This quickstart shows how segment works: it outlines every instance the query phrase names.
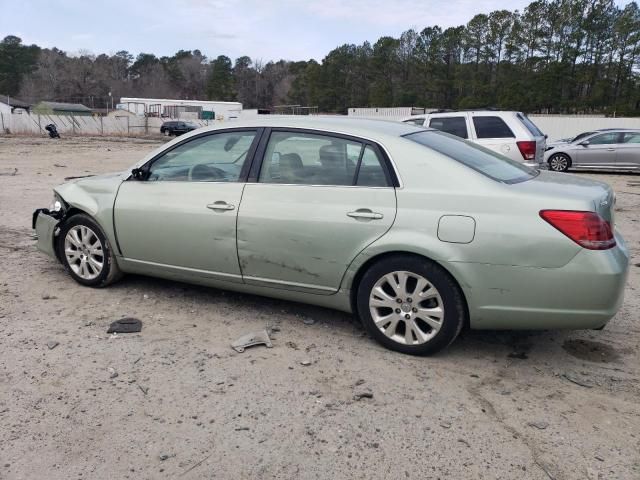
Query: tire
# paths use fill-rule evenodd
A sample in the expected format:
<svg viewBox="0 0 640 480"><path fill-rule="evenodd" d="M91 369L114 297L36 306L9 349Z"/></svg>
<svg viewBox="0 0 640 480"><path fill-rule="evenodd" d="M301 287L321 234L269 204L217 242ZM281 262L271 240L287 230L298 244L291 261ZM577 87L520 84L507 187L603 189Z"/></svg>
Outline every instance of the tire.
<svg viewBox="0 0 640 480"><path fill-rule="evenodd" d="M163 132L165 136L169 137L171 134L170 130L169 129L165 129Z"/></svg>
<svg viewBox="0 0 640 480"><path fill-rule="evenodd" d="M369 268L363 276L358 286L356 296L357 311L364 327L373 338L385 347L402 353L414 355L429 355L437 352L451 344L459 334L468 317L465 300L459 287L447 271L435 263L423 257L411 255L395 255L383 259ZM421 302L415 298L425 297ZM395 287L391 287L391 282L395 282ZM374 314L378 322L377 326Z"/></svg>
<svg viewBox="0 0 640 480"><path fill-rule="evenodd" d="M118 266L112 249L102 229L92 218L85 214L76 214L67 219L61 227L58 237L58 255L63 265L71 277L82 285L97 288L106 286L116 281L123 276ZM102 265L98 269L97 265Z"/></svg>
<svg viewBox="0 0 640 480"><path fill-rule="evenodd" d="M566 172L571 165L571 160L569 156L563 153L555 153L550 156L548 160L549 170L557 172Z"/></svg>

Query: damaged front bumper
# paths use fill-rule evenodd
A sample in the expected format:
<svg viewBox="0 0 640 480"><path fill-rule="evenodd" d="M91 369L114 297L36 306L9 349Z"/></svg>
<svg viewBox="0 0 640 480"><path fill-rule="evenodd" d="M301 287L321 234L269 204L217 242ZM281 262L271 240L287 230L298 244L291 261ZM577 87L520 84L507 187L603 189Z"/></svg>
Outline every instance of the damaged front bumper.
<svg viewBox="0 0 640 480"><path fill-rule="evenodd" d="M45 208L34 210L32 218L32 228L35 229L37 238L37 249L56 259L57 257L55 247L55 238L62 213L63 212L52 212Z"/></svg>

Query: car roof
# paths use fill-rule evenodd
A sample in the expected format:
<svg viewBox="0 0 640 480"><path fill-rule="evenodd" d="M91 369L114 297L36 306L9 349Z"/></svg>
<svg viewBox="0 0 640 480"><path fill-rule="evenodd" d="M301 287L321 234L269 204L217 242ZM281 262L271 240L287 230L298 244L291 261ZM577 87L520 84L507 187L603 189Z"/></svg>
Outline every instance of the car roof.
<svg viewBox="0 0 640 480"><path fill-rule="evenodd" d="M363 137L377 136L396 137L427 130L426 128L400 122L387 120L355 118L346 116L276 116L266 115L262 118L249 120L240 119L201 129L199 131L246 127L251 128L259 127L312 129Z"/></svg>

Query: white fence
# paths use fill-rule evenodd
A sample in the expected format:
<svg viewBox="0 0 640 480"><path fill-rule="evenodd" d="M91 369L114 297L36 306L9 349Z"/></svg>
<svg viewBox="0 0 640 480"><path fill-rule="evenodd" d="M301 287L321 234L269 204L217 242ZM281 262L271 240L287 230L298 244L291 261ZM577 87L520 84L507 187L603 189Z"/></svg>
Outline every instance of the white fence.
<svg viewBox="0 0 640 480"><path fill-rule="evenodd" d="M51 123L55 124L59 132L66 135L131 136L159 135L162 123L173 119L125 115L112 117L74 116L0 113L0 135L5 134L42 135L46 134L44 127ZM609 118L593 116L537 115L529 115L534 123L548 136L550 141L573 136L585 131L606 128L640 128L640 118ZM394 120L406 118L411 115L411 107L404 108L385 108L349 109L350 116ZM219 123L221 121L207 120L188 120L201 126ZM243 113L240 118L256 116L246 115Z"/></svg>
<svg viewBox="0 0 640 480"><path fill-rule="evenodd" d="M59 133L69 135L124 136L134 136L159 135L162 122L173 120L168 118L142 117L128 115L103 117L85 116L61 115L20 114L16 113L10 114L0 112L0 135L7 133L23 135L35 135L46 134L45 126L49 124L55 124ZM219 122L212 120L187 120L200 126L212 124Z"/></svg>

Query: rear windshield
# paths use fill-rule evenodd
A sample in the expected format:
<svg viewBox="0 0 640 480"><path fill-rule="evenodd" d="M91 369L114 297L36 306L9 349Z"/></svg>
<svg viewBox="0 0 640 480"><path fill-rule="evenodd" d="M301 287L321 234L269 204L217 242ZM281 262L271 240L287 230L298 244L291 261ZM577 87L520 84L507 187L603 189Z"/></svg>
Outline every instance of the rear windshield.
<svg viewBox="0 0 640 480"><path fill-rule="evenodd" d="M544 135L540 130L527 116L520 113L518 113L517 116L522 122L532 135L537 137L540 136L544 136Z"/></svg>
<svg viewBox="0 0 640 480"><path fill-rule="evenodd" d="M446 133L438 131L423 131L406 135L404 137L427 147L451 158L499 182L508 183L517 183L536 177L539 172L520 163L507 158L493 151Z"/></svg>

